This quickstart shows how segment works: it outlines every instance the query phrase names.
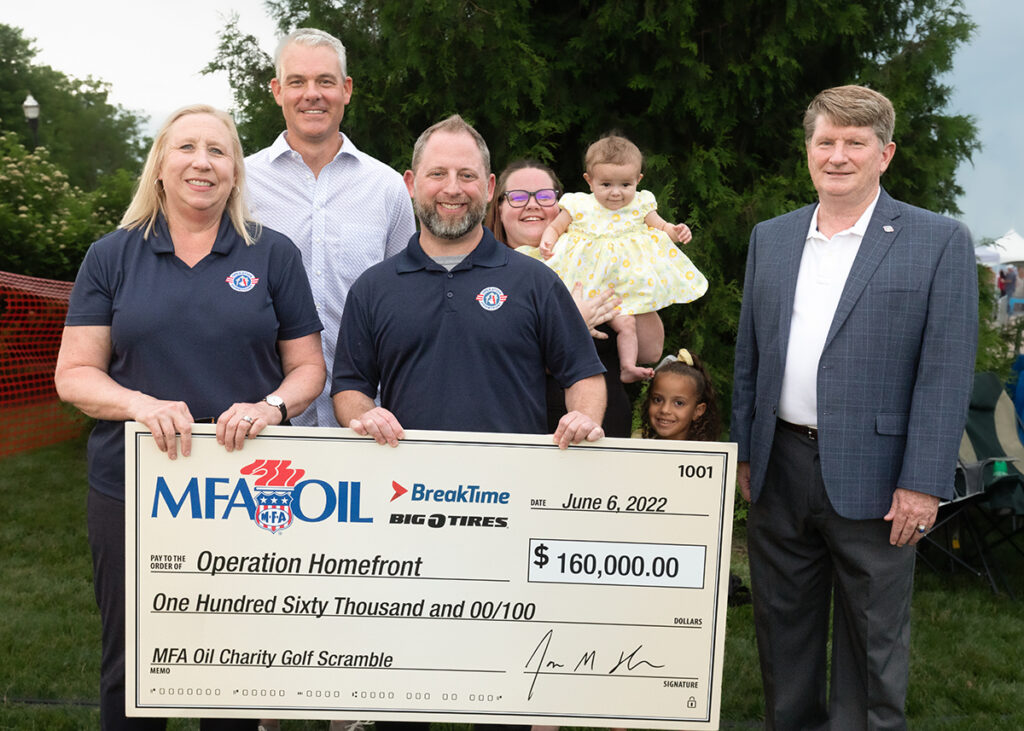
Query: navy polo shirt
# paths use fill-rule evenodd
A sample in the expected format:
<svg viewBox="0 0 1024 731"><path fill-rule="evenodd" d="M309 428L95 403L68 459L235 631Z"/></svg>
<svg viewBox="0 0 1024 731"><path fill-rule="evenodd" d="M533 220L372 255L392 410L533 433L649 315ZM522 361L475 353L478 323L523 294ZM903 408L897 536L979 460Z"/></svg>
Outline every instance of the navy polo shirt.
<svg viewBox="0 0 1024 731"><path fill-rule="evenodd" d="M545 369L563 389L587 377L603 373L592 339L567 288L548 266L498 243L487 228L476 249L450 272L423 253L416 233L406 250L366 270L354 284L346 301L333 368L331 394L353 389L373 398L380 383L381 405L391 411L405 428L538 434L546 431Z"/></svg>
<svg viewBox="0 0 1024 731"><path fill-rule="evenodd" d="M277 341L296 339L322 330L298 249L283 235L265 227L255 243L248 247L224 214L211 253L191 268L176 256L164 217L160 216L148 238L143 238L143 229L120 229L93 243L83 261L70 298L66 326L109 326L112 347L108 373L116 383L159 399L184 401L195 419L217 417L234 402L257 402L280 385L283 375ZM124 495L124 423L99 420L91 434L88 445L90 486L120 500Z"/></svg>

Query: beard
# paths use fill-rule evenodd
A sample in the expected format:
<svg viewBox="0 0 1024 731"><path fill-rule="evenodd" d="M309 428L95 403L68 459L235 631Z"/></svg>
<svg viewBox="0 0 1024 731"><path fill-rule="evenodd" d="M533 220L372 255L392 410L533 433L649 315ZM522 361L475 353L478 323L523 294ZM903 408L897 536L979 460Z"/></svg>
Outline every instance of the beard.
<svg viewBox="0 0 1024 731"><path fill-rule="evenodd" d="M413 206L415 214L423 226L433 235L439 238L451 240L460 239L471 231L482 222L485 216L486 207L484 203L470 200L467 211L462 217L454 219L442 217L433 203L424 204L417 198L413 198Z"/></svg>

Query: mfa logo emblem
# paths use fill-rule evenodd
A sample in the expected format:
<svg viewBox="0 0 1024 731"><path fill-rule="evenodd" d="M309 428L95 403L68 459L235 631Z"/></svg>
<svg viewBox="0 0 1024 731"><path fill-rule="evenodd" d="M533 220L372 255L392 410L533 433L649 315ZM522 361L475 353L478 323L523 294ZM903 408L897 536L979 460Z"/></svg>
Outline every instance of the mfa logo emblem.
<svg viewBox="0 0 1024 731"><path fill-rule="evenodd" d="M498 287L487 287L480 292L476 297L482 308L488 311L494 311L500 308L507 299L507 295L502 292Z"/></svg>
<svg viewBox="0 0 1024 731"><path fill-rule="evenodd" d="M293 488L298 480L304 475L304 470L291 468L289 460L257 460L241 469L241 473L245 475L253 474L259 476L255 482L256 493L256 507L254 518L256 525L275 534L289 527L293 522L294 517L291 506L293 498Z"/></svg>
<svg viewBox="0 0 1024 731"><path fill-rule="evenodd" d="M234 291L241 292L249 292L259 282L259 278L255 277L251 272L240 270L232 273L225 280Z"/></svg>

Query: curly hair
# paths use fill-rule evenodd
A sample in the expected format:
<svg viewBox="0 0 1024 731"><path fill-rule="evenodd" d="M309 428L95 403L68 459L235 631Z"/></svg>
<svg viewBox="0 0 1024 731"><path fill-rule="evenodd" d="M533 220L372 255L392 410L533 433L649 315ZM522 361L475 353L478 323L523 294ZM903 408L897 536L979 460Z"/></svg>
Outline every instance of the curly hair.
<svg viewBox="0 0 1024 731"><path fill-rule="evenodd" d="M698 404L705 404L705 412L692 423L687 439L699 441L716 441L720 438L721 426L716 394L709 375L698 355L690 354L694 365L688 364L682 360L670 356L662 361L656 369L640 411L641 425L641 437L646 438L660 438L650 423L649 411L652 395L652 387L660 373L669 373L691 377L695 384Z"/></svg>

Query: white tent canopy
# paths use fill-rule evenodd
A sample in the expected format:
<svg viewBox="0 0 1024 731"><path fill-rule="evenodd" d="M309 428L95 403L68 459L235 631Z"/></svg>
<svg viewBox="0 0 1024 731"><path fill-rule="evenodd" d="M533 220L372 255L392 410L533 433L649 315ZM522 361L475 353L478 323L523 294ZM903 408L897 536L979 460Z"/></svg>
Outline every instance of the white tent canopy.
<svg viewBox="0 0 1024 731"><path fill-rule="evenodd" d="M990 245L975 247L975 254L978 261L992 268L1003 267L1009 264L1024 265L1024 238L1014 230L1011 230Z"/></svg>

